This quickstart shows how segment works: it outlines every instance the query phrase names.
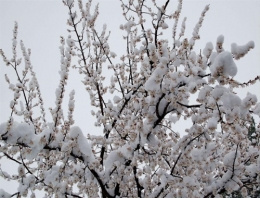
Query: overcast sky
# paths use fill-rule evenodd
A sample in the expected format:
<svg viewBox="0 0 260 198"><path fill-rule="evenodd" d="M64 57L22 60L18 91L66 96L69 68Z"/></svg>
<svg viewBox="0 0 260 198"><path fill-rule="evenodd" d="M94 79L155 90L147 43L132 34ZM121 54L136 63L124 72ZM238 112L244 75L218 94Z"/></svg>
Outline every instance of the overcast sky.
<svg viewBox="0 0 260 198"><path fill-rule="evenodd" d="M38 78L42 92L42 96L45 102L45 107L48 112L48 107L54 107L55 97L55 90L58 85L59 77L58 73L60 66L59 44L61 35L63 36L67 35L66 29L67 9L59 0L0 0L0 48L5 51L8 58L11 54L12 33L14 21L19 23L18 38L23 40L26 47L31 48L32 52L31 61ZM207 0L196 1L184 1L181 19L187 15L186 32L186 37L190 37L193 28L199 17L205 5L210 4L210 9L207 14L200 33L202 39L196 43L196 50L203 49L206 43L210 41L215 42L217 37L222 33L225 37L224 49L230 50L231 43L235 42L239 45L245 44L252 39L255 43L255 49L246 56L237 62L238 68L238 73L235 79L243 82L253 78L260 73L260 1L256 0L233 1ZM120 41L122 33L118 26L125 22L122 18L119 1L113 0L100 0L100 15L98 21L98 26L102 26L103 22L108 24L108 30L111 30L111 37L109 42L111 45L111 49L119 55L125 51ZM79 125L85 133L95 133L93 126L89 131L88 127L94 125L90 119L88 95L80 81L83 76L78 76L77 71L73 71L69 77L69 85L66 93L73 89L76 89L76 110L75 115L76 125ZM7 88L7 84L4 80L4 74L8 74L12 82L16 80L12 69L5 66L2 60L0 60L0 123L7 121L10 114L9 103L12 98L12 93ZM252 86L243 91L237 91L240 95L245 96L248 91L257 94L260 99L260 87L258 82L258 85ZM49 112L47 117L49 122L52 121ZM170 7L169 10L174 11L176 7ZM93 0L93 5L98 1ZM171 27L168 31L171 35ZM2 186L1 179L0 186Z"/></svg>

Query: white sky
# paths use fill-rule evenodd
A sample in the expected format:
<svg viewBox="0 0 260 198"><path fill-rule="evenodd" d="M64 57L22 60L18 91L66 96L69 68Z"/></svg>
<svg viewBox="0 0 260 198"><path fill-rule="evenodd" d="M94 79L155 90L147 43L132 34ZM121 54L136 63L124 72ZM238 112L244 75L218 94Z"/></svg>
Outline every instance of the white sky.
<svg viewBox="0 0 260 198"><path fill-rule="evenodd" d="M12 32L15 20L19 23L18 38L24 41L25 46L32 49L32 54L31 61L38 78L42 92L42 96L44 100L49 123L51 119L48 109L50 107L54 107L55 95L55 90L58 86L59 78L58 72L60 68L59 44L61 35L63 36L67 35L66 29L67 9L59 0L0 0L0 46L9 58L11 55ZM207 14L200 32L201 40L196 43L196 50L203 49L206 43L210 41L215 43L217 37L222 33L225 37L224 48L230 51L230 44L235 42L239 45L245 44L252 39L255 43L255 49L250 51L248 55L237 62L238 69L238 73L235 79L244 82L249 80L260 74L260 1L256 0L246 0L242 1L232 0L216 0L184 1L181 19L187 15L186 32L186 37L190 37L193 27L197 22L201 12L206 4L210 4L210 9ZM111 50L115 52L119 55L125 51L124 44L120 42L122 37L122 31L118 28L121 23L123 23L119 1L115 0L101 0L97 1L93 0L93 4L100 1L100 14L98 24L100 27L106 22L108 26L108 30L111 30L111 37L109 42L111 45ZM76 110L75 115L76 125L79 125L85 133L95 133L93 126L93 120L90 119L88 94L84 89L80 81L84 77L78 75L76 71L72 71L71 76L69 76L69 85L66 93L69 94L70 90L76 89ZM9 103L12 98L12 92L8 90L7 85L4 79L4 74L8 74L11 81L16 81L13 70L5 66L1 58L0 63L0 123L7 121L10 114ZM251 86L244 91L237 91L240 95L245 96L248 91L255 94L260 98L260 82L257 85ZM0 188L6 185L1 179L0 181ZM168 9L174 11L176 7L172 7ZM171 27L168 32L171 36Z"/></svg>

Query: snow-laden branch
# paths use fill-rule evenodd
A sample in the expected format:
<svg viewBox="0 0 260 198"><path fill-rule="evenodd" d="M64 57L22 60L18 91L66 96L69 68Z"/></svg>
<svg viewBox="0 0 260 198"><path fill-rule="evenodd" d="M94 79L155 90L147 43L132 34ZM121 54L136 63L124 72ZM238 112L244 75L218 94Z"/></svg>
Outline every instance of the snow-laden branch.
<svg viewBox="0 0 260 198"><path fill-rule="evenodd" d="M18 25L16 24L13 32L12 55L10 59L0 50L1 55L6 65L12 67L17 77L17 83L5 76L10 89L14 94L14 98L10 103L10 119L0 125L0 160L7 160L17 165L17 170L10 174L0 167L0 176L8 180L16 180L20 185L11 195L0 189L0 197L36 197L35 191L44 191L47 197L176 197L211 197L237 193L252 197L259 193L259 172L260 168L259 145L260 131L258 121L260 114L260 106L255 95L250 93L242 99L232 88L243 88L259 81L259 75L241 84L236 76L238 70L235 61L247 54L255 45L251 41L244 46L232 45L230 53L223 48L224 35L217 37L215 46L210 41L198 52L193 51L196 40L200 39L199 32L209 6L205 7L193 31L190 39L184 37L186 26L184 17L178 39L176 38L182 5L180 0L174 13L169 13L171 1L160 2L134 1L121 0L123 16L126 20L125 24L120 25L126 50L117 54L110 49L106 24L99 33L96 25L99 12L98 5L92 10L92 0L84 3L80 0L76 3L72 0L63 0L68 10L68 22L70 36L66 40L61 37L61 59L60 80L56 93L55 106L51 111L53 121L47 123L38 82L30 61L30 53L21 41L21 48L24 60L18 58L17 47ZM64 107L70 65L84 77L83 83L89 95L93 109L91 113L96 119L95 125L103 130L103 135L86 134L87 130L74 126L75 91L68 93L68 106ZM165 38L163 34L172 25L172 38ZM24 118L20 123L15 120L20 116ZM176 126L181 123L181 127Z"/></svg>

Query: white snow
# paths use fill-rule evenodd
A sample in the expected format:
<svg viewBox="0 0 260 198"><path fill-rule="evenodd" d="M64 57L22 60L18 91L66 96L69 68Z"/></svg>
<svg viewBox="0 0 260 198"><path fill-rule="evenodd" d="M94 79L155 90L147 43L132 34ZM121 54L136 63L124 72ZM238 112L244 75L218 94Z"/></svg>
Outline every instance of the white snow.
<svg viewBox="0 0 260 198"><path fill-rule="evenodd" d="M211 92L212 96L215 100L219 100L224 93L229 91L226 89L226 88L219 85L217 85Z"/></svg>
<svg viewBox="0 0 260 198"><path fill-rule="evenodd" d="M239 47L236 43L232 43L231 46L231 52L234 56L234 58L238 60L239 59L245 55L251 50L249 49L253 49L255 45L253 41L249 41L247 44L240 46Z"/></svg>
<svg viewBox="0 0 260 198"><path fill-rule="evenodd" d="M127 23L126 22L124 26L123 26L125 30L126 30L129 35L130 32L132 27L136 25L137 24L133 21L129 20Z"/></svg>
<svg viewBox="0 0 260 198"><path fill-rule="evenodd" d="M218 77L223 75L227 77L230 76L234 77L237 73L237 67L234 61L231 53L226 51L224 51L217 55L217 56L211 66L210 69L211 72L213 77Z"/></svg>
<svg viewBox="0 0 260 198"><path fill-rule="evenodd" d="M218 120L216 117L213 117L208 120L207 128L211 130L213 130L217 128Z"/></svg>
<svg viewBox="0 0 260 198"><path fill-rule="evenodd" d="M203 50L203 53L208 59L211 54L213 50L213 46L212 42L208 42Z"/></svg>
<svg viewBox="0 0 260 198"><path fill-rule="evenodd" d="M76 126L72 126L70 131L69 134L70 138L72 138L76 140L77 142L77 147L79 150L84 156L86 163L91 163L93 162L95 158L92 151L91 147L88 141L84 136L80 128Z"/></svg>
<svg viewBox="0 0 260 198"><path fill-rule="evenodd" d="M253 112L260 117L260 103L257 103L255 107L254 108Z"/></svg>
<svg viewBox="0 0 260 198"><path fill-rule="evenodd" d="M72 6L72 5L74 1L75 0L66 0L66 2L68 6Z"/></svg>
<svg viewBox="0 0 260 198"><path fill-rule="evenodd" d="M223 105L225 108L232 109L235 107L240 107L241 103L241 99L236 95L231 93L224 93L222 97L221 98L222 103L223 101Z"/></svg>
<svg viewBox="0 0 260 198"><path fill-rule="evenodd" d="M116 104L120 102L121 100L122 99L118 96L116 94L113 98L114 103Z"/></svg>
<svg viewBox="0 0 260 198"><path fill-rule="evenodd" d="M0 198L11 198L11 194L10 194L6 192L2 189L0 189Z"/></svg>
<svg viewBox="0 0 260 198"><path fill-rule="evenodd" d="M223 44L224 40L224 36L223 35L219 35L221 36L218 36L217 41L217 43L219 43Z"/></svg>
<svg viewBox="0 0 260 198"><path fill-rule="evenodd" d="M219 36L218 37L216 43L216 47L215 48L218 54L219 53L220 53L224 51L223 46L224 41L224 37L225 36L221 35Z"/></svg>

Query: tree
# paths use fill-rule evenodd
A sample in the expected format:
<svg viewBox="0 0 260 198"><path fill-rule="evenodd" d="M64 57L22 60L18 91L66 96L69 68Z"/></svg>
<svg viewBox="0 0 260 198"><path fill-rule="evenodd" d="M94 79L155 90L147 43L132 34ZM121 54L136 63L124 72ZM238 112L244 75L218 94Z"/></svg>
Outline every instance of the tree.
<svg viewBox="0 0 260 198"><path fill-rule="evenodd" d="M248 137L251 142L251 144L258 144L257 142L256 131L255 122L253 117L250 125L248 129ZM260 193L259 189L257 190L253 189L254 186L248 185L246 185L243 190L246 191L247 191L247 194L251 197L257 197ZM235 191L230 194L227 194L227 192L223 192L222 196L225 197L241 198L245 197L243 195L243 191L242 192L240 188L239 190ZM250 163L250 161L249 161L245 163Z"/></svg>
<svg viewBox="0 0 260 198"><path fill-rule="evenodd" d="M195 42L200 38L199 31L209 6L205 7L190 39L183 38L185 30L185 17L182 23L180 33L176 33L182 7L182 0L173 14L168 12L169 0L160 6L154 1L152 5L144 1L121 1L126 23L119 28L125 30L126 54L121 56L118 63L108 44L109 34L104 26L101 34L96 30L95 23L99 13L97 5L91 13L91 0L85 4L80 0L76 3L72 0L65 0L64 4L69 10L68 24L71 35L66 39L61 36L61 56L60 82L56 92L55 108L51 109L52 123L47 123L45 116L45 111L38 81L30 60L31 53L21 40L22 59L17 57L17 38L18 26L15 22L12 47L13 57L7 58L2 50L0 51L6 65L14 69L17 76L17 82L13 84L6 74L6 80L14 94L14 99L10 102L11 114L8 121L0 125L1 149L1 158L6 158L18 165L17 174L11 175L0 170L2 178L19 181L19 188L10 196L3 188L0 192L1 197L28 196L35 197L35 191L44 190L47 196L69 197L218 197L231 194L235 191L239 191L243 197L247 197L247 189L250 188L250 196L258 197L260 174L259 143L249 138L248 129L252 129L252 116L260 116L260 106L255 95L249 93L243 100L233 90L234 88L248 86L259 80L259 76L244 83L240 83L234 79L237 69L234 59L238 60L248 53L255 46L252 41L242 46L233 43L230 52L223 49L224 36L218 36L214 51L213 43L207 43L203 51L196 53L194 49ZM70 67L77 69L85 78L84 83L91 99L91 104L96 110L92 112L96 119L96 126L102 128L103 136L88 135L86 138L79 127L73 126L74 91L70 93L67 114L65 114L63 103ZM174 127L175 123L186 119L185 133L182 137ZM173 22L172 38L164 38L162 32L167 31L171 22ZM105 81L105 66L113 72L109 85ZM259 137L259 127L254 124L256 137ZM16 117L23 117L23 122L15 122ZM145 27L152 22L152 30Z"/></svg>

